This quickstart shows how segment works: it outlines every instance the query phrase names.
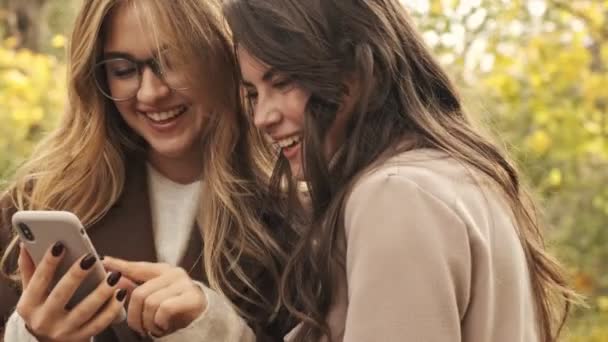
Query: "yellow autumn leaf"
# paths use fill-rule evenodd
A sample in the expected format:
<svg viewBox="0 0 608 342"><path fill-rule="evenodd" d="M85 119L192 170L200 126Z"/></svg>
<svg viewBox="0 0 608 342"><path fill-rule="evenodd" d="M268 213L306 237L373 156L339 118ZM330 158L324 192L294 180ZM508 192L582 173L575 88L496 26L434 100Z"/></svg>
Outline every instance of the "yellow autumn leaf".
<svg viewBox="0 0 608 342"><path fill-rule="evenodd" d="M537 130L527 138L526 143L531 150L537 154L542 154L548 151L552 144L552 140L546 132L542 130Z"/></svg>
<svg viewBox="0 0 608 342"><path fill-rule="evenodd" d="M600 311L604 312L608 312L608 296L601 296L597 298L597 304Z"/></svg>
<svg viewBox="0 0 608 342"><path fill-rule="evenodd" d="M549 185L553 187L557 187L561 185L562 183L562 174L561 170L555 168L550 171L547 181L548 180Z"/></svg>
<svg viewBox="0 0 608 342"><path fill-rule="evenodd" d="M67 41L65 36L60 34L54 35L51 41L51 45L55 48L61 48L65 47Z"/></svg>
<svg viewBox="0 0 608 342"><path fill-rule="evenodd" d="M15 48L18 44L19 42L17 38L13 36L10 36L4 40L3 45L7 48L11 49Z"/></svg>
<svg viewBox="0 0 608 342"><path fill-rule="evenodd" d="M16 89L23 89L28 86L29 81L27 77L22 72L18 70L12 69L5 72L2 78L6 82L7 86Z"/></svg>

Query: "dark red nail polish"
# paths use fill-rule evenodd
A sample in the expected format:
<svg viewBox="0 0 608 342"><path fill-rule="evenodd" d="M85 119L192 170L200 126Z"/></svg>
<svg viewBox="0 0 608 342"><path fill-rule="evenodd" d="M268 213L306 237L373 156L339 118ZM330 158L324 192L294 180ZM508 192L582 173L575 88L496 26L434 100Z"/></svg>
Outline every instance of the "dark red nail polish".
<svg viewBox="0 0 608 342"><path fill-rule="evenodd" d="M126 289L123 289L119 290L116 296L116 299L119 301L123 301L125 298L127 294L127 290Z"/></svg>
<svg viewBox="0 0 608 342"><path fill-rule="evenodd" d="M90 269L93 266L96 261L97 260L95 256L91 254L89 254L83 258L80 263L80 265L81 269L86 270Z"/></svg>
<svg viewBox="0 0 608 342"><path fill-rule="evenodd" d="M109 286L113 286L117 284L122 275L121 272L111 272L107 279L107 282Z"/></svg>
<svg viewBox="0 0 608 342"><path fill-rule="evenodd" d="M61 255L64 249L64 247L63 243L59 242L56 242L53 246L51 250L51 252L54 257L57 257Z"/></svg>

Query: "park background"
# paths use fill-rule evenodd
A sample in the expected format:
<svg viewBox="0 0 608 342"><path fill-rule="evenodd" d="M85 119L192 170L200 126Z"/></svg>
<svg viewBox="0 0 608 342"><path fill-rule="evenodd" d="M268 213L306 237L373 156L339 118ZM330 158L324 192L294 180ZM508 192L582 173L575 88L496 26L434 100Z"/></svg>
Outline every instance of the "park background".
<svg viewBox="0 0 608 342"><path fill-rule="evenodd" d="M576 310L571 317L563 342L608 342L608 0L403 0L404 5L409 8L426 41L460 87L469 111L492 132L517 161L542 205L549 228L547 235L549 248L565 263L575 289L586 296L588 308ZM82 0L0 0L0 188L43 135L55 127L64 109L66 79L66 47L76 11Z"/></svg>

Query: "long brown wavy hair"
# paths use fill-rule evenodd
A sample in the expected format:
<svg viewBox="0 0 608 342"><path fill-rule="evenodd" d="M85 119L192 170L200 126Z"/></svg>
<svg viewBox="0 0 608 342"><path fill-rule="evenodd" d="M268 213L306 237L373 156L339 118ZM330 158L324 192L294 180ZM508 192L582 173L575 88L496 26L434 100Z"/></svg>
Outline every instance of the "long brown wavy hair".
<svg viewBox="0 0 608 342"><path fill-rule="evenodd" d="M254 56L311 93L306 109L304 136L304 174L309 186L312 209L311 221L302 232L302 238L291 255L282 279L281 297L292 315L303 322L303 327L298 331L297 340L316 340L323 335L330 336L326 320L333 293L335 268L344 266L344 257L337 245L338 232L343 229L342 215L346 199L355 181L372 163L413 148L427 147L441 150L490 178L497 184L507 199L517 223L519 237L527 260L533 288L540 334L544 342L555 341L564 323L574 294L568 287L558 263L545 251L540 220L514 165L495 145L476 131L464 111L459 97L450 79L432 56L399 0L227 0L224 4L224 12L236 42ZM325 135L332 123L348 90L344 83L348 78L357 80L358 89L354 110L347 127L347 136L340 154L331 161L332 167L321 153ZM287 163L280 159L274 172L284 175L289 172ZM275 191L279 191L280 182L275 182ZM401 149L404 140L411 142Z"/></svg>
<svg viewBox="0 0 608 342"><path fill-rule="evenodd" d="M277 288L280 265L287 257L261 223L271 220L280 228L281 218L271 213L268 197L259 183L267 181L271 163L270 156L258 132L250 126L241 106L236 63L232 43L223 20L219 1L215 0L89 0L84 2L78 13L70 41L68 60L68 99L66 109L59 126L39 144L29 159L18 170L0 197L3 208L11 207L17 210L67 210L76 214L87 227L101 219L118 199L123 191L127 161L133 154L145 154L146 144L123 121L115 106L98 91L92 76L93 65L101 59L106 19L117 6L133 6L145 31L152 35L158 49L170 47L181 61L194 61L191 77L202 86L210 113L205 125L200 152L204 156L203 185L198 221L204 243L204 268L211 286L242 305L235 307L251 322L265 324L275 316L279 301ZM7 248L2 259L2 272L16 279L14 260L17 238L15 237ZM262 288L259 283L275 285Z"/></svg>

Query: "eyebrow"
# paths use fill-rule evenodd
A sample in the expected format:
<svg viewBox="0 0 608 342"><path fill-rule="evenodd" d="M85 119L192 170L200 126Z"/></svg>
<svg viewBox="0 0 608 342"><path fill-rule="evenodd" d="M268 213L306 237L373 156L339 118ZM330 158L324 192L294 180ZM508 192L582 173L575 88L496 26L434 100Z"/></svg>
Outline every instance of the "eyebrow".
<svg viewBox="0 0 608 342"><path fill-rule="evenodd" d="M264 74L261 79L265 82L267 82L273 79L275 76L277 72L276 69L272 68L269 68ZM242 79L242 84L246 87L255 87L252 83L244 79Z"/></svg>
<svg viewBox="0 0 608 342"><path fill-rule="evenodd" d="M104 52L103 57L103 59L122 58L133 60L136 59L131 54L122 52L117 52L112 51L108 52Z"/></svg>
<svg viewBox="0 0 608 342"><path fill-rule="evenodd" d="M137 60L137 58L133 55L125 52L115 51L110 51L108 52L104 52L103 55L103 59L122 58L133 60ZM159 51L161 54L169 49L166 45L164 45L160 47ZM153 58L157 58L159 53L158 52L154 52L153 54Z"/></svg>

